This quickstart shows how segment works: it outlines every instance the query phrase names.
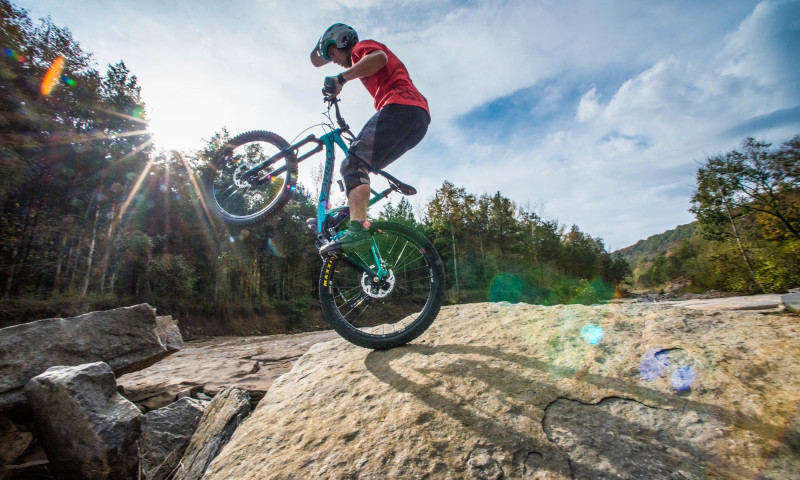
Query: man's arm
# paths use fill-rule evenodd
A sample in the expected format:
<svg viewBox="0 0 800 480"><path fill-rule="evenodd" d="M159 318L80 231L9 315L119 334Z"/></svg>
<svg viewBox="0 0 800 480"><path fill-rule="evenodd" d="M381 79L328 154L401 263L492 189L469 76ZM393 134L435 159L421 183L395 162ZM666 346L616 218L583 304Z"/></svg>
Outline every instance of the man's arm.
<svg viewBox="0 0 800 480"><path fill-rule="evenodd" d="M342 75L346 81L369 76L377 72L387 64L388 58L385 52L381 50L375 50L366 55L350 68L342 72Z"/></svg>
<svg viewBox="0 0 800 480"><path fill-rule="evenodd" d="M377 72L388 63L388 56L381 50L375 50L362 57L356 64L336 76L325 77L323 91L325 95L335 96L339 94L345 82L355 79L369 76Z"/></svg>

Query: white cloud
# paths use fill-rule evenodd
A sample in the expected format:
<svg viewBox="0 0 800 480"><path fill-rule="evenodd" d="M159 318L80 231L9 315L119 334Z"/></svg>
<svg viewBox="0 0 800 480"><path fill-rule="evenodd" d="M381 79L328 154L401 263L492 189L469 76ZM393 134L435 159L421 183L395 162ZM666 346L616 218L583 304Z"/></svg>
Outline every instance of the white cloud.
<svg viewBox="0 0 800 480"><path fill-rule="evenodd" d="M595 87L592 87L581 99L577 109L576 118L577 122L584 122L592 119L600 112L601 108L599 101L599 95L598 95Z"/></svg>
<svg viewBox="0 0 800 480"><path fill-rule="evenodd" d="M800 47L800 5L795 1L771 1L758 4L752 14L742 22L737 31L727 37L726 46L720 54L721 74L750 81L752 89L767 90L778 89L782 95L782 99L796 101L800 88L797 76L800 71L800 55L797 54Z"/></svg>

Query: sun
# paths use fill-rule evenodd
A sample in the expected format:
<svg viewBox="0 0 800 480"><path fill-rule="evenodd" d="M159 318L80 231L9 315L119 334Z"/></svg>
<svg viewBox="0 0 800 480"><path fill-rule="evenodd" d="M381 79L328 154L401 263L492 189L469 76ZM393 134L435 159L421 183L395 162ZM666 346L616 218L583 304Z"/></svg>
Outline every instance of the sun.
<svg viewBox="0 0 800 480"><path fill-rule="evenodd" d="M169 113L169 110L157 109L153 113L147 112L150 118L148 128L152 135L157 148L164 150L175 150L186 152L202 148L205 138L209 138L215 132L202 120L192 116L179 113Z"/></svg>

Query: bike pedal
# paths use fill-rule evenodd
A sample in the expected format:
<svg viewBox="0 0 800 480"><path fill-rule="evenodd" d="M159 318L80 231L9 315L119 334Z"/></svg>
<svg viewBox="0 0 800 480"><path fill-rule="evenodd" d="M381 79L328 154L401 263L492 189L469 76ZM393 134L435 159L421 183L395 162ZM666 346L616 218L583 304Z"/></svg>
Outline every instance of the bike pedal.
<svg viewBox="0 0 800 480"><path fill-rule="evenodd" d="M315 218L310 218L306 220L307 226L310 232L316 234L317 230L317 219Z"/></svg>

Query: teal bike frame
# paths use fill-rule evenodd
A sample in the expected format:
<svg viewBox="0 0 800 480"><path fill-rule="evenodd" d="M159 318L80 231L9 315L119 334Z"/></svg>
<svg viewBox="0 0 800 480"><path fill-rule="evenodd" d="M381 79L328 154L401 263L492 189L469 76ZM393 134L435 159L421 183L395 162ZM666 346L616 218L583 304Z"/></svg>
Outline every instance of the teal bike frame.
<svg viewBox="0 0 800 480"><path fill-rule="evenodd" d="M346 156L349 152L348 143L345 138L352 142L353 137L349 127L342 117L338 106L339 98L325 99L335 110L335 115L339 127L319 137L313 134L288 147L262 164L253 168L248 174L256 172L285 156L285 152L293 151L298 152L300 148L308 144L317 143L315 148L297 157L298 163L318 153L324 149L326 156L321 187L317 205L317 221L315 234L320 245L333 239L337 234L335 228L349 213L349 207L345 206L329 209L330 189L333 182L333 173L335 162L335 146L339 147ZM385 198L393 191L398 191L406 195L411 195L417 192L414 188L398 180L383 170L375 170L371 172L386 178L390 186L382 192L378 192L371 188L372 195L368 205L371 206ZM360 264L359 267L372 277L377 277L383 280L389 276L389 272L384 269L385 265L381 258L379 250L373 237L372 242L372 253L378 270L374 272L366 265ZM285 166L275 170L271 175L278 175L285 172Z"/></svg>

